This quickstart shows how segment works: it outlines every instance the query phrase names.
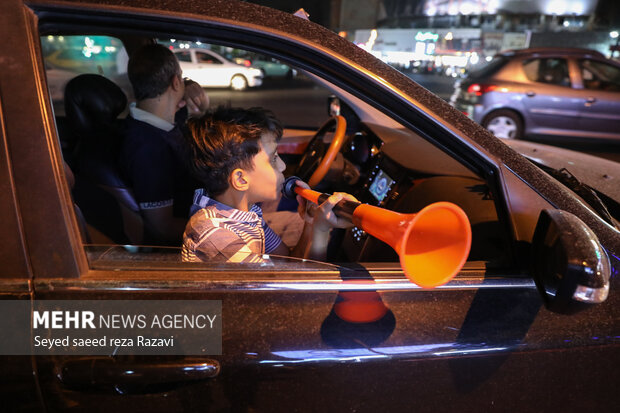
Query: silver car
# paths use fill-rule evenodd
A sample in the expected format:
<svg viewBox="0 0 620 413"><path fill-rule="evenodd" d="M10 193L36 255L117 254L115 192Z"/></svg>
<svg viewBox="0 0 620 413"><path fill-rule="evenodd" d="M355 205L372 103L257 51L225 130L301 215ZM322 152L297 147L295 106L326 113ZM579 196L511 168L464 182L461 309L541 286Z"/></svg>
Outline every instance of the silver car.
<svg viewBox="0 0 620 413"><path fill-rule="evenodd" d="M489 64L469 74L467 78L456 84L451 103L463 112L501 138L518 139L528 136L532 137L555 136L575 138L591 138L605 140L620 140L620 64L608 59L598 52L584 49L540 48L501 52Z"/></svg>

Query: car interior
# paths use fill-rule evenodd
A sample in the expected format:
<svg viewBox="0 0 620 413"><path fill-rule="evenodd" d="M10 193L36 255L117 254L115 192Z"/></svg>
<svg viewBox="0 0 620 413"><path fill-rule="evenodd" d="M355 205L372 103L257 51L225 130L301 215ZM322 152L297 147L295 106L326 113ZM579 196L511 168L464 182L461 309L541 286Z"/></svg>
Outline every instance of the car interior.
<svg viewBox="0 0 620 413"><path fill-rule="evenodd" d="M481 262L488 268L506 268L514 263L509 225L503 217L501 195L494 192L488 183L454 157L374 107L315 74L286 62L296 70L303 82L312 82L312 89L323 88L332 95L321 103L325 121L337 113L346 123L345 142L323 178L314 189L331 194L336 191L352 193L361 202L402 213L414 213L434 202L447 201L459 205L468 216L472 230L472 248L467 262ZM117 51L118 70L112 75L95 71L78 74L66 84L63 101L54 103L57 128L67 173L75 176L72 194L85 248L92 267L116 262L116 266L159 265L163 262L180 263L180 248L160 248L144 245L144 228L137 203L119 172L117 160L124 119L127 115L127 104L132 98L126 77L120 69L123 60ZM288 166L284 176L296 174L307 180L327 151L334 135L332 127L311 130L299 128L294 121L279 116L286 129L278 150ZM391 247L356 227L345 230L333 230L328 251L328 261L333 263L398 262L398 255ZM141 44L153 41L152 37L133 36L127 39L118 36L129 54ZM283 199L277 206L278 210L296 211L296 205ZM50 36L41 36L42 43L49 42ZM200 268L191 263L187 268ZM204 39L201 47L209 46Z"/></svg>
<svg viewBox="0 0 620 413"><path fill-rule="evenodd" d="M600 90L612 92L616 92L620 91L620 70L607 64L587 59L581 59L579 63L581 70L584 88L594 90Z"/></svg>
<svg viewBox="0 0 620 413"><path fill-rule="evenodd" d="M539 82L562 86L571 86L567 63L566 59L554 58L535 58L523 62L523 68L529 80L536 82Z"/></svg>

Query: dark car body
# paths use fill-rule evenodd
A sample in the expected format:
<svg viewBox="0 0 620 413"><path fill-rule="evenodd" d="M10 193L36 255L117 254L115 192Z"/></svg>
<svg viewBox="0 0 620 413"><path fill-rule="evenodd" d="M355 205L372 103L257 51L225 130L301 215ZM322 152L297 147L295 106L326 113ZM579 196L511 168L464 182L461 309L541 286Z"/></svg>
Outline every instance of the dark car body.
<svg viewBox="0 0 620 413"><path fill-rule="evenodd" d="M462 81L457 83L451 102L459 109L501 138L545 137L549 136L606 140L619 140L620 136L616 127L620 119L620 65L616 62L605 58L601 53L589 50L564 48L535 48L501 52L487 66L472 72Z"/></svg>
<svg viewBox="0 0 620 413"><path fill-rule="evenodd" d="M223 303L222 354L197 357L1 356L3 407L7 411L612 411L618 405L617 383L620 380L620 233L616 227L618 197L602 188L613 216L606 219L574 192L440 99L359 48L316 24L266 8L236 1L4 1L0 3L0 33L6 42L0 51L0 294L4 300L219 300ZM119 245L86 246L63 158L62 114L52 111L39 36L82 33L156 37L164 34L241 47L274 57L332 85L351 111L346 117L356 129L344 152L362 178L344 187L363 201L402 212L415 212L429 201L451 200L466 208L472 222L478 257L472 256L453 281L434 289L423 289L408 281L392 255L369 235L348 230L339 249L349 260L341 265L283 260L261 268L179 262L178 251L144 251ZM601 246L607 264L608 298L570 315L552 311L544 303L554 299L537 289L533 275L545 257L537 254L533 238L542 210L568 213L587 232L587 243ZM341 319L333 310L342 292L376 292L389 311L379 321L356 323ZM394 178L386 197L382 201L368 191L375 168ZM198 365L211 366L212 376L198 380L181 373ZM578 240L584 231L557 235ZM608 180L619 180L618 169L608 171ZM581 259L561 271L581 268Z"/></svg>

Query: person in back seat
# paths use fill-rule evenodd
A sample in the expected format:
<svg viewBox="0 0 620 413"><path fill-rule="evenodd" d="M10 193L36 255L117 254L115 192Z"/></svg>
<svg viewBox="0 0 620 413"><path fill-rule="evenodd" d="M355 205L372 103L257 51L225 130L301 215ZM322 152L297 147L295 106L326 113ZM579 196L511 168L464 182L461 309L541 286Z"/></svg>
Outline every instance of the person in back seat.
<svg viewBox="0 0 620 413"><path fill-rule="evenodd" d="M147 242L160 245L178 245L181 240L196 186L189 173L187 154L183 136L186 116L200 116L208 110L209 100L206 94L197 83L183 79L181 69L175 55L163 45L152 44L142 47L131 56L128 65L128 74L137 102L131 105L119 161L122 174L132 188L144 220Z"/></svg>

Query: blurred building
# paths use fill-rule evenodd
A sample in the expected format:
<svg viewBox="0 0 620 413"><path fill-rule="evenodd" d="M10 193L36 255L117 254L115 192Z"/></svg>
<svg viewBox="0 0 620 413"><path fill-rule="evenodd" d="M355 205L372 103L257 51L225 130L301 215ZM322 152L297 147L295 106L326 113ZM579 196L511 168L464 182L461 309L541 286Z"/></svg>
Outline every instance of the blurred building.
<svg viewBox="0 0 620 413"><path fill-rule="evenodd" d="M560 30L580 30L591 25L599 0L404 0L397 3L390 8L386 8L386 16L377 22L379 26L386 27L459 27L465 26L506 31L525 30L549 31Z"/></svg>
<svg viewBox="0 0 620 413"><path fill-rule="evenodd" d="M336 10L337 22L332 14L332 24L347 34L348 38L389 63L406 67L414 64L429 70L448 70L454 73L461 69L488 59L500 50L549 46L565 46L590 48L609 54L611 45L616 43L610 36L610 31L615 30L619 10L618 0L333 0L331 10Z"/></svg>
<svg viewBox="0 0 620 413"><path fill-rule="evenodd" d="M311 20L340 33L390 64L406 67L413 65L432 71L447 71L454 75L465 68L488 59L500 50L550 46L567 46L594 49L610 56L610 47L617 44L619 37L611 38L609 32L620 31L620 0L246 0L291 12L303 7L310 15Z"/></svg>
<svg viewBox="0 0 620 413"><path fill-rule="evenodd" d="M617 0L332 0L340 7L339 26L341 30L368 28L368 23L374 27L396 28L419 27L481 27L507 31L524 29L537 30L580 30L591 27L597 17L597 9L600 9L598 14L608 14L608 10L604 10L608 4L615 4Z"/></svg>

